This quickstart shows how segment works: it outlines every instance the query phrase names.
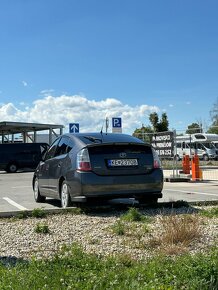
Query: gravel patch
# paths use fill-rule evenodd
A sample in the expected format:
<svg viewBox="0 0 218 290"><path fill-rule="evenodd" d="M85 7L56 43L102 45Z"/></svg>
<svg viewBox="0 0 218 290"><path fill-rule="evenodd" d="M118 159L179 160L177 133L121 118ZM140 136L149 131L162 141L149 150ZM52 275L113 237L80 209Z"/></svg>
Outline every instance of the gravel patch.
<svg viewBox="0 0 218 290"><path fill-rule="evenodd" d="M162 231L161 219L165 216L176 214L176 215L189 214L195 215L200 208L178 208L180 209L148 210L144 210L139 212L151 217L151 222L146 224L138 222L130 223L125 222L126 232L124 235L117 235L112 229L114 225L119 221L121 212L112 212L100 214L98 213L74 215L71 213L49 215L43 218L30 218L24 219L4 218L0 219L0 259L6 263L10 259L16 261L16 259L30 260L33 256L38 259L43 258L51 258L65 245L70 245L74 243L80 244L86 253L94 253L101 256L114 255L125 255L137 259L144 259L152 256L160 247L151 246L151 241L161 235ZM210 218L199 216L200 230L200 237L186 247L187 252L194 253L201 251L206 251L210 247L218 244L218 218ZM38 224L47 225L49 230L48 234L38 233L35 230Z"/></svg>

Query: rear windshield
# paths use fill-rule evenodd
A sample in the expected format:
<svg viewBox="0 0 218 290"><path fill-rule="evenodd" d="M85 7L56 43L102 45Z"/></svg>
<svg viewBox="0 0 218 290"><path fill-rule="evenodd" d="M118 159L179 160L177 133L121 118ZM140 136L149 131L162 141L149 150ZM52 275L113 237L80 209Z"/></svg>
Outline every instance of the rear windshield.
<svg viewBox="0 0 218 290"><path fill-rule="evenodd" d="M109 145L99 146L89 147L89 152L93 153L94 154L111 154L123 152L129 154L127 153L136 154L145 154L152 155L152 151L150 146L145 146L138 144L140 145L118 145L112 146L114 145Z"/></svg>
<svg viewBox="0 0 218 290"><path fill-rule="evenodd" d="M108 143L137 143L141 144L142 142L143 144L145 143L141 140L132 136L123 134L102 134L104 135L98 134L90 134L85 135L77 135L77 139L78 137L83 143L88 144Z"/></svg>

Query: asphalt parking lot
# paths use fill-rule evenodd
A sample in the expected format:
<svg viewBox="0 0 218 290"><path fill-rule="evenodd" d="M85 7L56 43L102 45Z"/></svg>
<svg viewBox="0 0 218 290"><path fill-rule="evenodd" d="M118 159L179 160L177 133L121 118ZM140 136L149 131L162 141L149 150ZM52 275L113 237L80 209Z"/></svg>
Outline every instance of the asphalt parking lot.
<svg viewBox="0 0 218 290"><path fill-rule="evenodd" d="M33 172L18 172L13 174L9 174L3 171L0 171L0 212L11 212L19 210L31 210L42 207L46 209L56 209L60 208L60 202L56 200L50 199L46 199L46 203L37 203L34 201L32 187L32 180ZM166 202L171 201L184 200L189 202L202 201L218 201L218 182L176 182L178 183L165 182L163 192L163 198L158 200L161 202Z"/></svg>

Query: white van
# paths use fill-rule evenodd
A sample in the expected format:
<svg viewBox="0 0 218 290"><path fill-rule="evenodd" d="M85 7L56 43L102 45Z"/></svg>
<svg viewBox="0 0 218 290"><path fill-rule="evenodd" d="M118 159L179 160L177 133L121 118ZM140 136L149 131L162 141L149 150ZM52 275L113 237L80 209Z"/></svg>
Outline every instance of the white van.
<svg viewBox="0 0 218 290"><path fill-rule="evenodd" d="M188 134L181 136L177 136L175 142L175 151L174 155L177 160L181 160L182 159L184 155L189 155L191 158L194 154L198 154L199 158L205 161L207 161L211 159L217 159L218 153L218 151L213 143L216 138L218 143L218 135L216 134L196 133L197 134L192 134L188 135Z"/></svg>

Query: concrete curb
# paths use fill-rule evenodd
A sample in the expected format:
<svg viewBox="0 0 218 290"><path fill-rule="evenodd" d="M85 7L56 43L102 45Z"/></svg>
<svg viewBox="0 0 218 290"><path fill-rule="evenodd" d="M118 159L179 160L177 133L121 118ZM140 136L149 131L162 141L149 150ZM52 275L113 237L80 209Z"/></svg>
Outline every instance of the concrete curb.
<svg viewBox="0 0 218 290"><path fill-rule="evenodd" d="M31 216L33 211L34 211L34 209L32 210L20 210L12 211L0 212L0 217L7 218L19 216L22 213L26 213L27 216ZM65 210L66 212L73 208L74 207L69 207L71 208L63 209L59 209L61 208L56 209L55 207L55 209L51 208L53 209L49 209L39 208L41 209L47 213L56 214L63 213Z"/></svg>
<svg viewBox="0 0 218 290"><path fill-rule="evenodd" d="M28 216L26 217L31 217L34 210L35 209L31 210L23 210L25 211L20 210L14 211L0 212L0 218L10 218L18 216L23 213L24 213ZM54 214L67 213L74 209L78 208L76 207L70 207L65 209L59 208L53 208L49 209L40 208L48 214ZM187 202L190 206L207 206L214 205L214 206L218 205L218 200L214 200L212 201L197 201ZM177 202L181 202L181 200L177 200L179 201L167 202L158 202L158 204L155 208L168 207L166 206L174 208L173 205L174 204L176 205ZM149 206L148 204L148 207L151 207L151 205ZM100 208L99 205L98 208ZM186 201L184 201L185 202L186 204Z"/></svg>

